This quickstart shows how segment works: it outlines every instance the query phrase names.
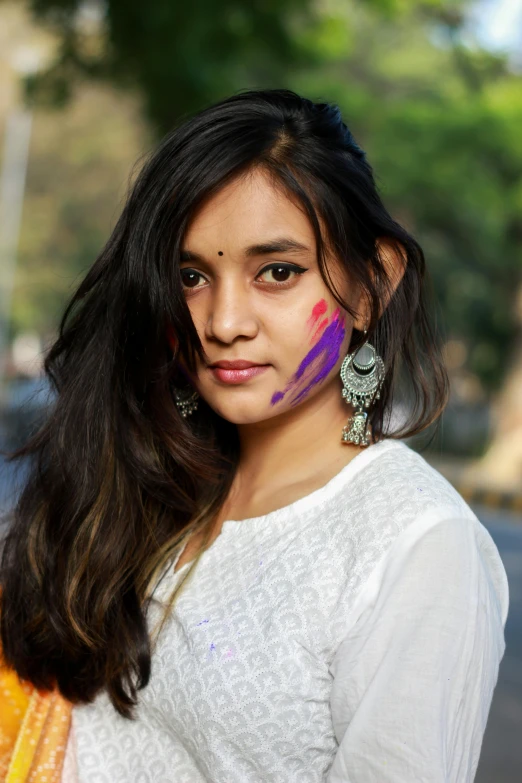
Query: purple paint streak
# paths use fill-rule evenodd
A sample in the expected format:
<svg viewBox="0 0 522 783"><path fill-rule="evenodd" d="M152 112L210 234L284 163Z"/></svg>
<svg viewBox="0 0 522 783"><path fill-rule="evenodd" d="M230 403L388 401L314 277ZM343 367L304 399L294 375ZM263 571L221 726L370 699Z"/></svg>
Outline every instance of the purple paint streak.
<svg viewBox="0 0 522 783"><path fill-rule="evenodd" d="M338 361L340 356L340 351L345 335L344 321L338 308L333 314L331 323L326 327L320 338L303 359L295 373L283 392L279 391L275 392L271 400L272 406L284 398L289 391L297 391L296 395L292 400L291 405L299 403L310 391L314 386L326 378ZM314 362L319 366L314 370L311 378L309 378L309 370ZM303 383L307 384L299 389Z"/></svg>

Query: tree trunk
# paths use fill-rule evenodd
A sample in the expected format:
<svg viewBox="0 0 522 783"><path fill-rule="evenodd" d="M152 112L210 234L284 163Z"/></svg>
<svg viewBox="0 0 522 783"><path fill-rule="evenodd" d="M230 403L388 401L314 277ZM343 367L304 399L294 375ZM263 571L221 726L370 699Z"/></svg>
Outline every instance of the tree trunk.
<svg viewBox="0 0 522 783"><path fill-rule="evenodd" d="M518 294L517 311L519 326L518 339L515 347L513 364L508 372L505 383L494 405L495 428L491 445L483 458L470 467L468 474L469 480L509 491L520 491L522 487L522 285Z"/></svg>

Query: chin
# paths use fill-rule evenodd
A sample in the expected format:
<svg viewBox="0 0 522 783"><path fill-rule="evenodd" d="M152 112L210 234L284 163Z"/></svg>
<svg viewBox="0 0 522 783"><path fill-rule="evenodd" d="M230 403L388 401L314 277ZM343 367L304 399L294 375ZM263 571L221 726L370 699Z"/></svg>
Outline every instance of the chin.
<svg viewBox="0 0 522 783"><path fill-rule="evenodd" d="M275 416L279 412L272 409L263 402L246 401L242 402L237 400L220 403L216 401L207 400L208 403L218 415L231 423L238 425L251 424L255 424Z"/></svg>

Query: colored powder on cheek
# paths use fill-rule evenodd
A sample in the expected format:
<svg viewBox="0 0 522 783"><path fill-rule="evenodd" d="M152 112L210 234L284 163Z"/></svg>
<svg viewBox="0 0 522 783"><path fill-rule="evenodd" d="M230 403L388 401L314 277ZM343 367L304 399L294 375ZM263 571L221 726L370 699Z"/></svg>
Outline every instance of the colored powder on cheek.
<svg viewBox="0 0 522 783"><path fill-rule="evenodd" d="M176 350L178 345L178 341L173 327L169 324L167 328L167 338L172 350L174 351Z"/></svg>
<svg viewBox="0 0 522 783"><path fill-rule="evenodd" d="M327 327L328 323L329 323L328 318L326 318L319 324L316 330L313 335L311 342L313 342L318 339L322 331Z"/></svg>
<svg viewBox="0 0 522 783"><path fill-rule="evenodd" d="M280 391L276 391L273 395L271 399L271 405L273 405L283 399L285 393Z"/></svg>
<svg viewBox="0 0 522 783"><path fill-rule="evenodd" d="M313 307L311 316L308 320L308 323L313 326L318 319L326 312L327 308L327 304L326 300L322 299Z"/></svg>
<svg viewBox="0 0 522 783"><path fill-rule="evenodd" d="M320 339L311 349L302 361L294 376L296 380L299 380L307 368L313 361L327 350L335 347L339 341L339 335L341 331L344 338L344 327L339 318L340 313L338 308L332 316L332 321L323 333Z"/></svg>
<svg viewBox="0 0 522 783"><path fill-rule="evenodd" d="M296 381L300 379L313 362L317 360L319 364L318 369L307 385L302 389L292 401L293 406L303 399L315 385L325 379L334 367L339 359L341 347L345 336L344 319L341 319L339 310L334 314L335 318L325 330L321 338L305 357L301 363L295 375Z"/></svg>
<svg viewBox="0 0 522 783"><path fill-rule="evenodd" d="M316 332L317 335L322 327L324 329L323 333L301 362L291 381L286 387L284 391L278 391L273 394L271 400L271 406L282 400L291 389L295 389L303 377L311 368L314 363L319 365L310 381L299 391L292 401L293 406L302 400L315 385L326 378L339 359L340 349L345 336L344 320L338 307L332 315L328 326L328 318L322 322ZM321 300L316 306L319 311L322 307L322 303L326 304L325 300Z"/></svg>

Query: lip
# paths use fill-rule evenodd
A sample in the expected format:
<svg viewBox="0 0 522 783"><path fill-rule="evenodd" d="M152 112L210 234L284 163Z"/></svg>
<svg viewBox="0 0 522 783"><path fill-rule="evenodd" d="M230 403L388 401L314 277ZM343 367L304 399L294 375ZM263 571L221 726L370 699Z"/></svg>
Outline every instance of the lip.
<svg viewBox="0 0 522 783"><path fill-rule="evenodd" d="M229 370L241 370L246 369L252 367L266 366L261 364L246 360L241 360L222 360L212 363L210 366L211 369L216 368L221 368Z"/></svg>
<svg viewBox="0 0 522 783"><path fill-rule="evenodd" d="M245 360L239 360L231 361L223 360L215 363L209 366L211 372L217 380L227 384L240 384L262 373L269 368L270 365L264 365L258 364Z"/></svg>

